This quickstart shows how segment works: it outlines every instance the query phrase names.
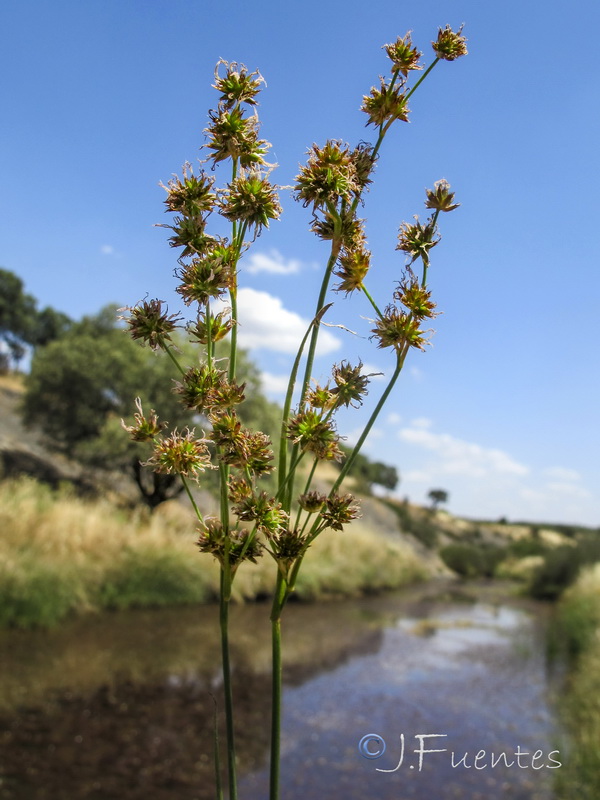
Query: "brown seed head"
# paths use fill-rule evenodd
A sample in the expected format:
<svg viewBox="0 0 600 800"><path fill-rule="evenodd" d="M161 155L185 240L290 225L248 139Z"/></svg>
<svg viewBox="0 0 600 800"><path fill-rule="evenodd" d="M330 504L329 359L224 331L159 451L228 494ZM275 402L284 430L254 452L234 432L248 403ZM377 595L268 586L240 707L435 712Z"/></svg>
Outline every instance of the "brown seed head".
<svg viewBox="0 0 600 800"><path fill-rule="evenodd" d="M186 162L183 167L183 175L182 179L176 176L169 180L168 185L160 184L168 193L167 199L164 201L168 211L180 213L188 217L197 217L206 212L210 212L214 207L216 196L211 190L215 178L206 176L202 171L199 176L194 175L192 165Z"/></svg>
<svg viewBox="0 0 600 800"><path fill-rule="evenodd" d="M398 244L396 249L406 252L411 256L410 264L417 258L421 257L424 263L429 263L429 250L435 246L440 240L439 235L436 239L436 227L432 218L424 225L419 222L418 217L415 217L415 224L410 224L405 222L401 224L398 239Z"/></svg>
<svg viewBox="0 0 600 800"><path fill-rule="evenodd" d="M454 32L448 24L444 29L439 28L437 40L431 44L437 57L444 60L452 61L468 53L466 46L466 38L461 35L464 26L462 24L458 31Z"/></svg>
<svg viewBox="0 0 600 800"><path fill-rule="evenodd" d="M422 54L416 47L412 47L412 43L409 31L404 37L400 37L392 44L385 45L384 48L393 65L394 69L406 77L411 70L422 70L422 66L418 63Z"/></svg>
<svg viewBox="0 0 600 800"><path fill-rule="evenodd" d="M159 423L155 410L151 409L147 418L144 414L141 403L141 399L138 396L135 401L135 405L138 410L134 415L135 425L128 427L122 419L121 424L125 431L127 431L133 441L144 442L151 441L166 427L166 423Z"/></svg>
<svg viewBox="0 0 600 800"><path fill-rule="evenodd" d="M177 474L187 477L198 478L198 473L213 467L210 461L210 453L208 449L206 440L196 438L193 431L186 429L181 433L176 430L168 437L157 441L153 454L143 466L151 466L156 472L170 474Z"/></svg>
<svg viewBox="0 0 600 800"><path fill-rule="evenodd" d="M434 190L426 190L427 198L426 207L432 209L442 212L448 212L458 208L460 204L454 202L454 193L449 191L451 186L446 180L442 179L434 184Z"/></svg>
<svg viewBox="0 0 600 800"><path fill-rule="evenodd" d="M406 97L398 86L392 86L386 82L384 78L380 78L380 89L373 87L369 96L364 96L361 110L369 116L369 121L365 124L380 127L386 123L398 119L408 122L409 110L407 104Z"/></svg>
<svg viewBox="0 0 600 800"><path fill-rule="evenodd" d="M277 190L266 178L256 171L245 171L230 184L220 204L222 216L232 221L241 221L253 228L256 236L260 234L263 227L269 227L269 221L279 218L281 211Z"/></svg>
<svg viewBox="0 0 600 800"><path fill-rule="evenodd" d="M326 507L321 513L321 517L326 524L325 527L329 527L335 530L343 531L343 526L360 516L360 508L352 494L347 494L341 495L335 494L331 497L327 498Z"/></svg>
<svg viewBox="0 0 600 800"><path fill-rule="evenodd" d="M379 341L378 348L392 347L399 351L406 345L423 349L426 342L423 331L419 327L419 320L390 304L385 310L383 317L376 320L375 327L372 331L373 337Z"/></svg>
<svg viewBox="0 0 600 800"><path fill-rule="evenodd" d="M215 68L215 83L212 87L222 93L219 102L223 107L228 109L239 103L244 102L250 105L256 105L255 98L265 81L258 71L249 73L245 65L220 59ZM220 74L222 65L225 69L224 74Z"/></svg>
<svg viewBox="0 0 600 800"><path fill-rule="evenodd" d="M338 365L334 365L333 370L333 380L336 386L331 390L335 397L335 407L338 408L343 405L347 407L351 405L356 408L362 405L362 396L367 394L367 386L369 382L369 377L361 374L363 363L359 361L358 366L352 367L347 361L343 361Z"/></svg>
<svg viewBox="0 0 600 800"><path fill-rule="evenodd" d="M177 323L182 319L176 314L168 316L168 310L165 303L163 311L163 302L156 299L144 301L135 307L124 309L130 311L130 316L125 319L129 327L129 331L133 339L139 339L155 350L163 348L166 341L171 341L171 334L178 327Z"/></svg>

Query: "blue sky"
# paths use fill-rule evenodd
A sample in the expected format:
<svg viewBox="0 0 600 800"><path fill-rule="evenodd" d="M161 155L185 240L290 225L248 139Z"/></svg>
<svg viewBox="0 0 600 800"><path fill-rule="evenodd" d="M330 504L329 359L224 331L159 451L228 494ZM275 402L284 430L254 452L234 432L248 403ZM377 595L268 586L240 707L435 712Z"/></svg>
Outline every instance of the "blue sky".
<svg viewBox="0 0 600 800"><path fill-rule="evenodd" d="M600 523L598 334L599 256L597 211L600 69L596 42L600 11L597 2L543 3L432 0L426 3L313 1L284 5L273 2L208 4L186 0L25 0L2 5L0 68L4 112L0 133L0 265L17 273L38 300L78 317L111 302L133 304L147 294L165 299L175 310L174 252L167 246L167 232L152 225L165 220L159 183L199 156L208 109L216 105L212 71L218 58L240 61L262 72L268 84L261 97L262 135L272 143L273 181L290 186L308 147L334 137L353 144L374 137L359 109L362 98L388 69L382 45L411 30L428 63L438 26L465 24L470 56L456 62L439 64L411 101L411 124L397 123L386 140L364 211L373 263L368 286L384 306L402 272L403 256L394 250L399 224L423 212L424 189L443 177L450 182L462 207L441 219L443 240L433 252L429 283L440 311L431 348L413 355L387 409L366 445L370 456L396 465L403 477L397 493L422 503L433 486L449 490L451 511L477 517ZM240 275L243 339L265 373L265 384L275 399L299 329L311 315L327 251L308 230L311 215L282 192L284 215L245 254ZM368 340L367 305L337 297L328 318L356 330L358 337L330 328L329 346L316 363L316 377L327 377L332 361L360 358L376 370L389 373L392 359ZM340 420L340 432L351 438L369 413L367 407ZM373 399L384 386L380 379L371 383Z"/></svg>

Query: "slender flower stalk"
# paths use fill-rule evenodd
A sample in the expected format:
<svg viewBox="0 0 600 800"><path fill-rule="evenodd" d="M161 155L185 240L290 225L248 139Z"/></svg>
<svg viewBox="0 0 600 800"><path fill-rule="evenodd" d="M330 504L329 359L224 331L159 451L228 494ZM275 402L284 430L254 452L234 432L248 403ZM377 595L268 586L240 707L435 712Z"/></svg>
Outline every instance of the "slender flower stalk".
<svg viewBox="0 0 600 800"><path fill-rule="evenodd" d="M439 243L438 216L457 207L447 180L438 181L427 193L426 208L433 212L425 222L401 223L397 247L406 257L405 273L386 305L366 287L373 260L366 240L365 223L358 215L386 137L396 122L408 122L410 99L440 60L453 61L466 53L465 37L446 26L432 43L435 59L425 70L409 33L384 47L391 64L390 73L363 98L362 110L377 133L375 144L360 142L355 148L334 139L311 147L293 188L295 199L312 211L311 230L330 245L312 319L300 343L290 374L279 431L277 490L267 491L263 480L274 468L269 436L244 426L244 384L238 385L238 266L246 251L281 213L277 187L269 179L274 166L265 161L270 144L261 138L256 98L264 81L258 72L250 72L243 64L218 62L214 87L219 94L217 108L210 111L204 149L213 174L184 165L182 176L167 182L166 211L172 215L169 244L180 249L177 291L185 305L197 308L195 320L186 327L188 334L203 347L203 355L190 366L182 364L175 334L181 318L169 314L160 300L146 301L131 309L127 321L131 335L153 349L165 351L180 379L173 389L183 404L207 428L201 437L188 428L163 434L166 425L153 410L146 416L138 399L133 425L123 425L135 441L150 443L154 450L146 463L159 472L179 475L198 521L198 549L218 560L220 573L219 620L226 729L228 791L230 800L238 800L234 714L235 704L230 645L229 616L233 585L239 566L266 553L277 562L270 618L272 642L272 690L270 800L280 798L282 683L282 613L297 584L302 563L313 541L327 530L340 532L360 514L354 496L339 492L366 439L394 389L411 348L425 349L428 332L421 325L436 314L426 282L432 250ZM361 406L372 374L365 374L363 364L344 360L333 366L328 382L316 384L313 373L322 322L332 304L327 298L334 274L341 280L333 289L339 293L361 292L375 313L371 337L379 349L393 349L395 367L355 445L345 459L336 424L338 409ZM202 515L192 487L211 468L219 475L219 518ZM328 495L314 488L320 463L344 461ZM219 746L215 719L215 792L222 799ZM211 232L214 213L230 224L228 238ZM227 185L217 186L218 170L230 161ZM412 265L421 261L422 277L417 280ZM219 343L229 335L226 359ZM410 89L408 83L413 71L421 74ZM298 497L295 486L301 479L303 488ZM214 304L228 300L226 311Z"/></svg>

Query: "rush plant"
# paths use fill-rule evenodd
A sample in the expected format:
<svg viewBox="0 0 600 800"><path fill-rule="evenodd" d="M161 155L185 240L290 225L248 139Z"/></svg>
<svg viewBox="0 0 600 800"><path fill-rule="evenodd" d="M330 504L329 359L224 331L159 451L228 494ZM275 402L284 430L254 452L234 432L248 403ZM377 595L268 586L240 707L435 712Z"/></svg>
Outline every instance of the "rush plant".
<svg viewBox="0 0 600 800"><path fill-rule="evenodd" d="M409 33L384 47L390 73L363 98L362 110L375 133L375 141L352 146L333 139L309 148L307 161L295 179L293 195L310 213L312 233L329 244L329 252L316 305L291 370L278 442L271 442L265 433L244 427L236 410L244 400L245 387L236 381L238 263L259 236L281 213L278 187L271 182L272 165L266 161L270 144L262 138L255 104L264 79L238 63L218 62L214 86L219 95L217 109L210 111L202 166L197 172L187 163L180 177L173 177L165 187L171 247L179 249L177 292L193 313L186 327L189 337L199 345L200 355L195 364L182 364L172 336L183 321L155 299L129 309L128 324L133 337L169 354L181 378L175 388L184 406L198 414L202 435L191 429L167 431L152 409L144 412L140 404L127 430L135 440L153 442L154 451L148 462L158 472L179 475L198 518L198 550L215 558L220 566L220 622L227 736L228 787L231 800L237 800L236 763L228 620L233 581L242 564L265 556L274 559L272 614L272 718L270 800L279 798L280 729L282 678L282 613L294 590L306 552L319 535L335 535L359 515L358 503L341 485L396 383L411 349L424 349L429 337L425 327L436 314L427 281L432 251L439 241L438 217L458 207L447 181L439 180L426 194L427 219L401 223L397 247L406 259L404 274L384 302L375 300L367 286L372 257L367 245L365 221L357 215L364 195L372 181L384 141L394 123L408 121L410 99L439 61L453 61L467 52L462 31L444 27L433 42L434 58L425 69ZM319 492L313 485L318 463L342 459L335 414L342 408L361 406L370 381L361 364L344 360L333 366L330 381L321 385L312 379L313 364L322 324L332 304L328 297L331 289L339 296L363 295L372 319L371 337L375 347L390 350L395 363L392 374L361 434L328 493ZM219 470L220 517L205 517L195 500L190 484L201 481L207 470ZM229 228L228 236L218 235L212 219L219 215ZM276 487L262 479L276 468ZM217 756L216 797L222 796ZM222 169L227 170L222 185L216 183Z"/></svg>

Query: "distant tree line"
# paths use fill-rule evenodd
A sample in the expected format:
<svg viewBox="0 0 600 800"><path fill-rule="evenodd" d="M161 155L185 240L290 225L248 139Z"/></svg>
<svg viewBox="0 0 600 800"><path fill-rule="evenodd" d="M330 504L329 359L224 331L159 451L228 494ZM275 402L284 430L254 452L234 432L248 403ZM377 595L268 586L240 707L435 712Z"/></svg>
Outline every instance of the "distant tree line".
<svg viewBox="0 0 600 800"><path fill-rule="evenodd" d="M25 292L22 280L12 272L0 268L0 342L4 343L4 348L0 353L0 372L7 372L11 366L18 366L29 347L43 346L65 334L72 325L72 320L65 314L50 307L38 310L35 298Z"/></svg>
<svg viewBox="0 0 600 800"><path fill-rule="evenodd" d="M357 490L367 494L371 493L373 486L376 485L387 490L392 491L396 488L399 482L399 477L397 469L393 466L377 461L373 461L360 452L355 458L351 468L348 474L355 478ZM345 457L349 456L351 449L341 445L341 449ZM339 463L335 462L340 469L344 462Z"/></svg>

